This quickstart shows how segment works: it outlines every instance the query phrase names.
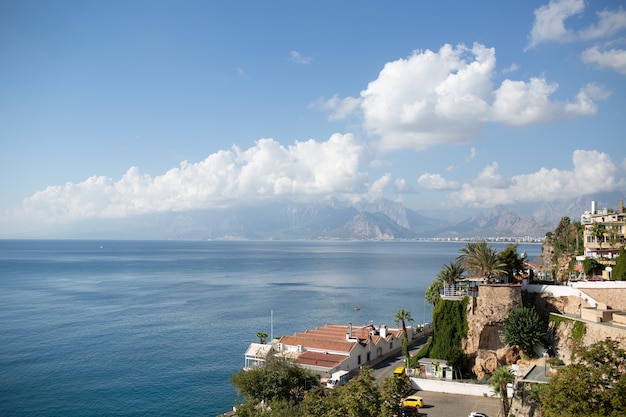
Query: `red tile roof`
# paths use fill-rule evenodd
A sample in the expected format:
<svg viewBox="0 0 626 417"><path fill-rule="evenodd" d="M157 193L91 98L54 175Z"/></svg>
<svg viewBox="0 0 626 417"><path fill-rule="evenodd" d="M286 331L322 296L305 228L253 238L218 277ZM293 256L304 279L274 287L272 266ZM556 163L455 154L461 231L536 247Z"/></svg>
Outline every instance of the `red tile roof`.
<svg viewBox="0 0 626 417"><path fill-rule="evenodd" d="M346 336L349 330L350 324L327 324L327 325L303 332L297 332L292 336L284 336L280 339L280 343L291 346L302 346L307 349L324 350L349 353L358 343L365 345L370 340L375 343L379 342L381 338L379 335L369 335L372 329L371 325L361 326L352 325L352 340L347 340ZM392 335L398 338L404 337L402 329L388 329L388 334L387 338Z"/></svg>
<svg viewBox="0 0 626 417"><path fill-rule="evenodd" d="M344 361L348 359L348 357L344 355L331 354L313 351L307 351L298 356L296 362L301 365L320 366L318 367L334 368L341 364Z"/></svg>

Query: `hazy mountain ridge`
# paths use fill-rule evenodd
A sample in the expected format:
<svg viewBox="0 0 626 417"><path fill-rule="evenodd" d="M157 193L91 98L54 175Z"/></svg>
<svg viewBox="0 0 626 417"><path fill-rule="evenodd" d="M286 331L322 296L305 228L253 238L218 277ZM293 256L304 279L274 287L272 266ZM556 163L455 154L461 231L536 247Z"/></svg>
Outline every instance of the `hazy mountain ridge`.
<svg viewBox="0 0 626 417"><path fill-rule="evenodd" d="M231 239L256 240L305 240L328 239L359 240L386 240L432 238L544 237L547 232L553 231L562 217L567 216L573 221L579 221L581 213L591 208L591 201L595 200L599 209L604 207L615 208L618 200L623 198L617 193L531 205L499 206L489 210L471 213L467 208L462 211L468 217L460 221L447 221L423 215L399 203L384 199L353 204L347 201L333 199L310 203L301 203L289 201L269 202L237 207L154 214L124 219L104 219L85 221L74 225L72 229L58 227L42 233L44 237L96 239L158 239L212 240ZM520 215L520 211L532 215Z"/></svg>

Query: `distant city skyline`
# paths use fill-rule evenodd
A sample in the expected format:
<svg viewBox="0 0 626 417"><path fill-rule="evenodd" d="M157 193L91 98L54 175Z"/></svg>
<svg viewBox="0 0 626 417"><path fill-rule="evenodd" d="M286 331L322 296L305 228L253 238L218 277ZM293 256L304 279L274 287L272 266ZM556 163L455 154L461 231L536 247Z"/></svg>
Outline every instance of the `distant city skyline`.
<svg viewBox="0 0 626 417"><path fill-rule="evenodd" d="M71 228L84 221L246 204L274 199L308 201L336 198L354 201L387 198L417 211L449 208L488 209L501 204L546 202L561 198L583 199L596 193L626 193L626 9L615 1L552 0L506 3L491 0L475 3L452 1L429 3L400 0L391 4L320 1L312 3L234 1L220 2L34 0L0 3L0 49L4 63L0 69L0 178L0 237L11 237L52 225Z"/></svg>

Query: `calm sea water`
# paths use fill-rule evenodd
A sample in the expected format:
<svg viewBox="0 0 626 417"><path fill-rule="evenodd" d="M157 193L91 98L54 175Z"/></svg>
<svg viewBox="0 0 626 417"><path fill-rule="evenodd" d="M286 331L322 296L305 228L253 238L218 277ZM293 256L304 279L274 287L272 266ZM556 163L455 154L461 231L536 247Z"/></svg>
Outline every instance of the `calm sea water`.
<svg viewBox="0 0 626 417"><path fill-rule="evenodd" d="M330 323L369 323L393 325L393 314L401 308L410 311L416 323L430 321L431 309L423 300L424 291L444 264L453 261L463 244L423 242L201 242L137 241L0 241L0 416L143 416L148 415L213 416L230 410L238 398L228 379L242 367L246 348L260 330L271 334L270 317L273 311L273 335L278 336ZM541 253L540 245L520 245L518 252L526 251L531 259ZM505 245L492 245L501 250Z"/></svg>

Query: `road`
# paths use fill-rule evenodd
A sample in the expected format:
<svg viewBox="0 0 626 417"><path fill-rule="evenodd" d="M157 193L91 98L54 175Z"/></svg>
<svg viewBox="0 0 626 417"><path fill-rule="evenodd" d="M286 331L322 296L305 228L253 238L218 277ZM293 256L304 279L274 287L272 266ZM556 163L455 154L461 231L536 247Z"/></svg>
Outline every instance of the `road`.
<svg viewBox="0 0 626 417"><path fill-rule="evenodd" d="M450 394L426 391L421 391L418 393L424 400L426 406L420 409L420 417L467 417L471 411L484 413L490 417L498 417L500 408L500 400L496 398ZM405 361L402 354L397 355L389 358L373 367L376 380L379 381L392 375L396 367L403 366ZM419 338L415 344L410 349L411 354L417 352L425 343L429 334L425 334Z"/></svg>

